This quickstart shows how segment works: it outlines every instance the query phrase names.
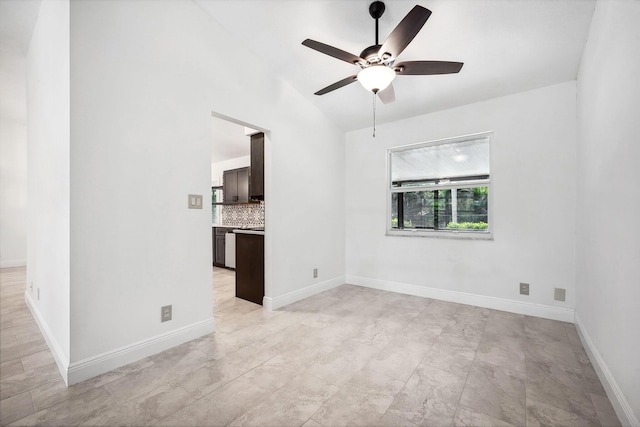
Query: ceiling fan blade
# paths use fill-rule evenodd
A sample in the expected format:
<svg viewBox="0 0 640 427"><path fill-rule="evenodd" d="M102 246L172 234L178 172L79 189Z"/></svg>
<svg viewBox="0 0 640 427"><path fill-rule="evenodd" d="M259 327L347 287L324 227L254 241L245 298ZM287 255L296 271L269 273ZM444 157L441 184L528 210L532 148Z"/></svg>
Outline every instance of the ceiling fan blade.
<svg viewBox="0 0 640 427"><path fill-rule="evenodd" d="M389 86L383 90L378 92L377 93L377 94L380 99L384 104L388 104L394 102L395 100L395 93L394 88L392 84L389 84Z"/></svg>
<svg viewBox="0 0 640 427"><path fill-rule="evenodd" d="M326 87L316 92L315 95L322 95L357 81L357 75L353 75L341 80Z"/></svg>
<svg viewBox="0 0 640 427"><path fill-rule="evenodd" d="M393 60L398 57L403 50L404 50L417 34L431 15L431 11L417 4L403 19L390 34L379 50L379 57L384 61L388 61Z"/></svg>
<svg viewBox="0 0 640 427"><path fill-rule="evenodd" d="M309 39L305 39L301 44L325 54L344 61L353 64L365 63L365 60L357 56L329 45Z"/></svg>
<svg viewBox="0 0 640 427"><path fill-rule="evenodd" d="M393 67L397 75L424 75L447 74L458 73L464 64L460 62L436 61L408 61L394 64Z"/></svg>

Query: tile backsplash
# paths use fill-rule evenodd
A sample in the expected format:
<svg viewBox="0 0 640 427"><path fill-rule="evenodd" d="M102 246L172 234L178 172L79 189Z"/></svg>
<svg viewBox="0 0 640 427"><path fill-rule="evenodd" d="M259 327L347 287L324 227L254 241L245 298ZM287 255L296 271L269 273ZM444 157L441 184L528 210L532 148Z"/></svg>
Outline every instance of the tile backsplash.
<svg viewBox="0 0 640 427"><path fill-rule="evenodd" d="M264 227L264 201L262 201L258 204L249 204L227 205L220 206L221 208L221 224L224 226L247 227Z"/></svg>

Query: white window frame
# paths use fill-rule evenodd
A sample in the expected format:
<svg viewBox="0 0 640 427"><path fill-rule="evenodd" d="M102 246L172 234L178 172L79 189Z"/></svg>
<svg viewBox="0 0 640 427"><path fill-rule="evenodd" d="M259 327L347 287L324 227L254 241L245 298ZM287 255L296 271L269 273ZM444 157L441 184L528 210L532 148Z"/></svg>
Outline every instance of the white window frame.
<svg viewBox="0 0 640 427"><path fill-rule="evenodd" d="M494 220L493 216L492 165L491 147L493 131L488 131L467 135L441 139L395 147L387 148L386 153L387 175L386 183L387 207L386 224L385 228L387 236L422 237L481 240L493 240ZM437 230L412 228L395 229L391 227L392 213L391 203L393 193L403 193L409 191L429 191L445 189L473 188L481 185L488 188L488 228L484 230L455 230L441 229ZM408 187L392 187L391 155L395 152L424 147L463 142L482 138L487 138L489 142L489 178L485 180L473 180L440 184L419 185Z"/></svg>

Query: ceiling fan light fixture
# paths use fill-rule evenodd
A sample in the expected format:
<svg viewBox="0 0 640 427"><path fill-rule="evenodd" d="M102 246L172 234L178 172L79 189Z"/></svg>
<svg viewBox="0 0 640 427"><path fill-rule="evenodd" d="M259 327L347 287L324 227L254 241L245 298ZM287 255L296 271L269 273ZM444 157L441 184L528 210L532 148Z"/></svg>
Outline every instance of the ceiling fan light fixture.
<svg viewBox="0 0 640 427"><path fill-rule="evenodd" d="M374 65L363 69L358 73L357 78L358 80L366 90L376 93L383 90L391 84L396 74L391 68L383 65Z"/></svg>

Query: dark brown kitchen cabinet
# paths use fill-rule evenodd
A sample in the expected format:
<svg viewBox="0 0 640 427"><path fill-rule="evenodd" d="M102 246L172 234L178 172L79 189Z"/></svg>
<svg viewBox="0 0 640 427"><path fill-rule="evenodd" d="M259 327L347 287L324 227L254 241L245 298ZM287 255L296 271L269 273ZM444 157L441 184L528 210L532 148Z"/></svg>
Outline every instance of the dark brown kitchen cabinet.
<svg viewBox="0 0 640 427"><path fill-rule="evenodd" d="M214 260L213 264L216 266L225 267L225 259L226 233L229 228L223 227L214 227L213 237L214 251Z"/></svg>
<svg viewBox="0 0 640 427"><path fill-rule="evenodd" d="M251 136L250 153L251 170L250 177L250 198L253 200L264 200L264 133L259 133Z"/></svg>
<svg viewBox="0 0 640 427"><path fill-rule="evenodd" d="M242 203L249 203L249 167L242 168L224 171L223 176L223 195L225 204Z"/></svg>
<svg viewBox="0 0 640 427"><path fill-rule="evenodd" d="M241 298L262 305L264 294L264 235L236 233L236 297Z"/></svg>

